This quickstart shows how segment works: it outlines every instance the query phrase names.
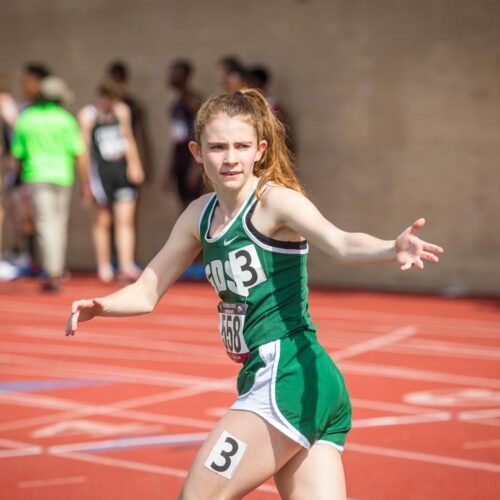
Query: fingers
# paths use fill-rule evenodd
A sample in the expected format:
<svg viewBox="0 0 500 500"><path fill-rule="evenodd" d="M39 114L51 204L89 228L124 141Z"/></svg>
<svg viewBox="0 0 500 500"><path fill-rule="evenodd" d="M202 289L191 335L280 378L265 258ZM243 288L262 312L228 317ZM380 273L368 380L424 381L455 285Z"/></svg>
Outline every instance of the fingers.
<svg viewBox="0 0 500 500"><path fill-rule="evenodd" d="M425 224L425 219L423 218L419 218L410 228L410 234L415 235L418 230L422 228Z"/></svg>
<svg viewBox="0 0 500 500"><path fill-rule="evenodd" d="M66 323L65 330L65 334L66 336L70 336L75 335L77 328L79 313L80 312L75 312L77 313L71 313Z"/></svg>
<svg viewBox="0 0 500 500"><path fill-rule="evenodd" d="M74 333L77 329L78 325L78 321L80 314L80 312L78 311L72 315L71 320L71 326L73 334L74 336Z"/></svg>
<svg viewBox="0 0 500 500"><path fill-rule="evenodd" d="M65 336L74 335L74 331L72 331L71 323L72 315L70 315L67 320L65 327Z"/></svg>
<svg viewBox="0 0 500 500"><path fill-rule="evenodd" d="M410 261L408 261L400 267L401 271L406 271L410 269L413 265L414 264Z"/></svg>
<svg viewBox="0 0 500 500"><path fill-rule="evenodd" d="M94 305L94 299L81 299L83 300L74 301L72 304L71 311L74 315L77 311L82 311L83 309L90 308Z"/></svg>
<svg viewBox="0 0 500 500"><path fill-rule="evenodd" d="M429 252L423 251L420 258L434 263L438 263L439 261L439 257Z"/></svg>
<svg viewBox="0 0 500 500"><path fill-rule="evenodd" d="M100 302L94 299L85 299L72 302L71 313L66 323L65 330L65 335L70 336L74 335L77 329L81 311L87 309L97 306L103 308Z"/></svg>
<svg viewBox="0 0 500 500"><path fill-rule="evenodd" d="M444 249L441 247L437 245L426 242L423 242L423 249L429 252L437 253L441 253L440 254L444 252Z"/></svg>
<svg viewBox="0 0 500 500"><path fill-rule="evenodd" d="M401 272L402 271L406 271L412 268L412 267L416 267L417 269L422 270L424 269L424 264L421 259L422 258L416 258L412 260L409 260L400 267Z"/></svg>

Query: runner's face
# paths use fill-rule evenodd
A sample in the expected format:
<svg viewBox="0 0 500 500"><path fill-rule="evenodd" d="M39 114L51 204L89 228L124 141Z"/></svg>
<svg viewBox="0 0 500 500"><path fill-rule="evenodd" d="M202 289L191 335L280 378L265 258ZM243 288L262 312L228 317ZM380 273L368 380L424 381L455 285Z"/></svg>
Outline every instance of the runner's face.
<svg viewBox="0 0 500 500"><path fill-rule="evenodd" d="M105 114L108 114L112 112L115 101L116 100L111 97L103 94L104 95L99 95L98 98L97 105L100 111Z"/></svg>
<svg viewBox="0 0 500 500"><path fill-rule="evenodd" d="M216 189L240 190L255 179L253 172L254 163L260 160L267 146L266 140L258 142L255 128L247 117L243 116L230 117L224 113L216 116L208 123L203 131L201 139L201 150L196 161L202 162L206 174Z"/></svg>

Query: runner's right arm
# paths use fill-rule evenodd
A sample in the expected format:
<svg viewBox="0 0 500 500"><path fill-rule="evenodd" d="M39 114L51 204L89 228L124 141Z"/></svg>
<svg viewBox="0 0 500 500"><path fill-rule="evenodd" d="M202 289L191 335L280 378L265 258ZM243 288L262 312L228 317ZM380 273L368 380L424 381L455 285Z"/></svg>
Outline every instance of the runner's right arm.
<svg viewBox="0 0 500 500"><path fill-rule="evenodd" d="M198 232L198 224L201 211L206 202L207 194L190 204L177 221L165 245L148 265L136 282L102 298L90 299L84 299L73 302L71 312L66 325L66 335L74 335L78 322L87 321L96 316L130 316L150 313L166 291L194 259L201 249L201 245Z"/></svg>

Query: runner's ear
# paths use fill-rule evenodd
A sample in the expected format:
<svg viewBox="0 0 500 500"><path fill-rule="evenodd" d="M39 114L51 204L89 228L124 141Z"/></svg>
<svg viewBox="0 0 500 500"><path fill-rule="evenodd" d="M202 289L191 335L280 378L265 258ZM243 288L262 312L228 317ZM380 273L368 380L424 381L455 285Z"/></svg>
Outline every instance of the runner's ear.
<svg viewBox="0 0 500 500"><path fill-rule="evenodd" d="M188 146L190 151L194 158L197 163L201 164L203 163L202 161L201 150L198 144L194 141L190 141Z"/></svg>

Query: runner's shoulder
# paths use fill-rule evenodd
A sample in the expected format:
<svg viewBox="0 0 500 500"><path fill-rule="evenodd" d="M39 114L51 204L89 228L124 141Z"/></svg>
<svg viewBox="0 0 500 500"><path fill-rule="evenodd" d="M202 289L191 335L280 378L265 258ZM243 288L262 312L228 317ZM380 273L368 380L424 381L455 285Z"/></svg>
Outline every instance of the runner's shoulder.
<svg viewBox="0 0 500 500"><path fill-rule="evenodd" d="M285 187L272 182L269 182L265 190L262 194L261 201L262 199L262 206L267 209L271 209L280 212L288 207L293 207L295 203L304 198L304 195L298 191L291 188Z"/></svg>
<svg viewBox="0 0 500 500"><path fill-rule="evenodd" d="M182 214L181 217L186 224L190 224L189 225L197 236L199 232L198 230L199 228L200 218L208 202L212 197L214 193L213 192L204 194L199 197L191 202L186 208Z"/></svg>

